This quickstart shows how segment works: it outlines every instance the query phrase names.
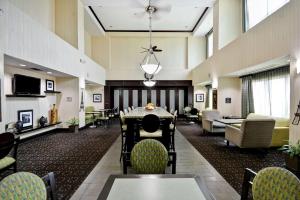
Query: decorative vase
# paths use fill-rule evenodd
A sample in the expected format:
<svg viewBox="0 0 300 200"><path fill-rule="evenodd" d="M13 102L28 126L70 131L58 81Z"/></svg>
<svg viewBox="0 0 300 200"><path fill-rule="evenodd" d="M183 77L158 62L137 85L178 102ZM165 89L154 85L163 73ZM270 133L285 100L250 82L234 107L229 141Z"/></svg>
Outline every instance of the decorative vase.
<svg viewBox="0 0 300 200"><path fill-rule="evenodd" d="M17 131L17 132L21 132L23 127L23 122L22 121L18 121L15 123L15 127Z"/></svg>
<svg viewBox="0 0 300 200"><path fill-rule="evenodd" d="M43 115L39 120L39 123L41 127L44 127L47 122L47 117L46 119Z"/></svg>
<svg viewBox="0 0 300 200"><path fill-rule="evenodd" d="M55 104L53 104L53 108L51 110L51 121L50 119L51 124L53 124L57 123L58 116L58 112Z"/></svg>

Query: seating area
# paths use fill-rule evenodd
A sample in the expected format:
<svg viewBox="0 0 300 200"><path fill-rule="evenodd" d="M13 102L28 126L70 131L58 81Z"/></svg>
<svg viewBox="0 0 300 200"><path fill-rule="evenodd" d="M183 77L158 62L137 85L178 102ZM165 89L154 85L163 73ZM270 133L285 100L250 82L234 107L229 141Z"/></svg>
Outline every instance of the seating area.
<svg viewBox="0 0 300 200"><path fill-rule="evenodd" d="M300 28L299 21L300 0L130 0L114 1L108 0L0 0L0 199L83 200L134 200L138 199L151 200L193 200L278 199L297 200L300 196L300 41Z"/></svg>

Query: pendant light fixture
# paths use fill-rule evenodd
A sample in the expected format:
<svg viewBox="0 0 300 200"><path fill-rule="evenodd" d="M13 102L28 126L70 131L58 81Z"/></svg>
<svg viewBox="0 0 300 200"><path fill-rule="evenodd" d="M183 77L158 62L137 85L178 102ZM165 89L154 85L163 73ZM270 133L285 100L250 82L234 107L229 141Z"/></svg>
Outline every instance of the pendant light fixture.
<svg viewBox="0 0 300 200"><path fill-rule="evenodd" d="M163 50L157 49L157 46L153 46L152 43L152 19L153 15L157 10L157 8L156 7L151 5L151 1L149 0L149 4L146 8L146 12L148 13L149 17L149 35L150 45L149 49L144 48L146 53L146 54L140 65L141 69L146 73L150 75L157 74L162 68L162 67L155 54L155 52L160 52Z"/></svg>

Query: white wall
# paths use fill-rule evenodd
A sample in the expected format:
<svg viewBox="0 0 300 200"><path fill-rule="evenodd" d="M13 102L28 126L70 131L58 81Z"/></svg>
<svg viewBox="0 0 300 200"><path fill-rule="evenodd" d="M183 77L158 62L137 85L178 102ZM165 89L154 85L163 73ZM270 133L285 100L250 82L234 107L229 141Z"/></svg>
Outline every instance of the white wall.
<svg viewBox="0 0 300 200"><path fill-rule="evenodd" d="M144 80L142 71L140 69L140 63L146 54L139 53L144 50L141 47L149 48L149 37L148 33L109 33L102 37L93 37L92 49L93 59L107 69L107 80ZM192 79L191 72L192 69L203 61L205 57L205 38L197 38L188 33L153 33L153 45L156 45L164 51L156 54L163 67L161 71L156 77L159 80L188 80Z"/></svg>
<svg viewBox="0 0 300 200"><path fill-rule="evenodd" d="M43 116L50 120L49 112L53 104L57 104L57 100L55 95L48 94L45 98L11 98L5 97L6 105L6 109L4 121L5 124L18 121L18 117L17 112L20 110L33 110L33 126L37 126L39 118ZM4 74L4 94L12 94L12 79L15 74L20 74L35 77L41 79L41 93L43 96L45 89L45 80L47 79L55 81L55 77L49 76L45 74L45 75L31 71L21 69L10 66L6 66Z"/></svg>
<svg viewBox="0 0 300 200"><path fill-rule="evenodd" d="M90 106L94 106L95 110L104 109L104 86L86 86L85 91L85 107ZM102 102L98 103L93 102L93 94L102 94Z"/></svg>
<svg viewBox="0 0 300 200"><path fill-rule="evenodd" d="M218 105L218 109L223 116L227 116L231 115L236 116L241 116L241 80L238 78L219 78L218 81L218 101L217 99ZM231 103L225 103L225 98L231 98Z"/></svg>
<svg viewBox="0 0 300 200"><path fill-rule="evenodd" d="M34 20L41 24L43 27L53 32L55 31L55 0L10 0L11 3L20 9Z"/></svg>
<svg viewBox="0 0 300 200"><path fill-rule="evenodd" d="M290 0L290 2L257 25L220 50L217 50L212 57L201 64L193 71L193 84L214 80L227 74L247 68L271 60L289 55L294 58L300 59L300 22L299 24L300 14L299 9L300 5L300 1L296 0ZM296 75L296 67L295 63L291 63L291 119L293 119L293 114L296 108L300 98L299 85L299 75ZM290 125L290 138L291 142L295 142L300 139L300 126L296 126Z"/></svg>
<svg viewBox="0 0 300 200"><path fill-rule="evenodd" d="M92 37L86 30L85 32L85 53L88 57L92 58Z"/></svg>

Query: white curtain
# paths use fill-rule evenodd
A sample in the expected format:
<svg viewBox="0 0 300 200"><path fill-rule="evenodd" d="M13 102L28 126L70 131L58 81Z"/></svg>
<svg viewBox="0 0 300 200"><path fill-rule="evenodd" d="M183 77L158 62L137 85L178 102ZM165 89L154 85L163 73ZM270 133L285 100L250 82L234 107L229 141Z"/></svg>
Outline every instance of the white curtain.
<svg viewBox="0 0 300 200"><path fill-rule="evenodd" d="M265 115L277 117L284 117L288 118L290 113L290 78L288 70L284 69L285 70L274 71L270 73L262 73L254 76L252 82L253 91L254 107L255 113Z"/></svg>

